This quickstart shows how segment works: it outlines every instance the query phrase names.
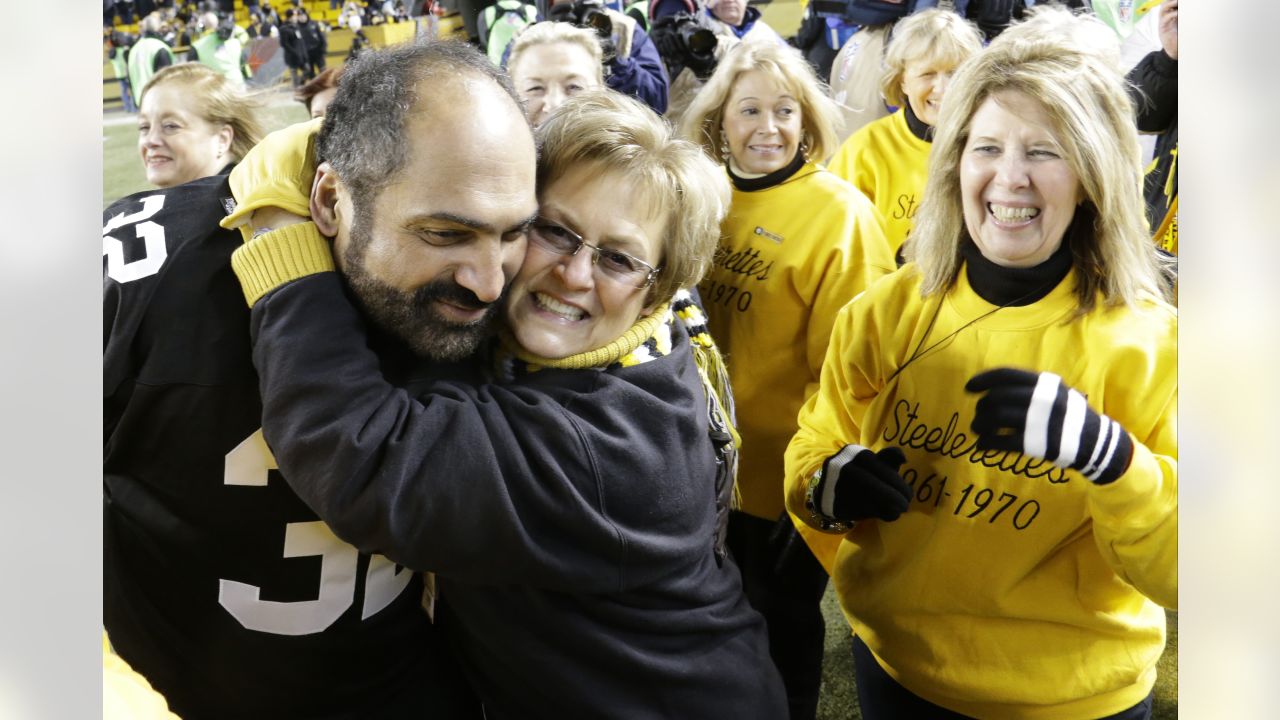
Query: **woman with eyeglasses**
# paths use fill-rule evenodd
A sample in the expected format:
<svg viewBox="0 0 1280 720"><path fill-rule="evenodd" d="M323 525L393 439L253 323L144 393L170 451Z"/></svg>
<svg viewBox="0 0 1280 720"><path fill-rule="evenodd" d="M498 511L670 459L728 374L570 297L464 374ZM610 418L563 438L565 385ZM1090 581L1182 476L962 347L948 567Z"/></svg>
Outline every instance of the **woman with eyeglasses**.
<svg viewBox="0 0 1280 720"><path fill-rule="evenodd" d="M268 292L253 313L256 360L266 407L264 431L287 477L340 477L341 501L321 487L296 489L338 533L353 544L374 546L406 567L437 573L437 617L448 630L489 717L784 718L787 712L781 680L769 660L764 622L745 597L738 569L724 548L724 531L737 470L728 385L700 309L686 293L708 268L730 196L725 177L696 145L675 138L668 124L637 100L602 89L569 99L539 126L539 215L528 228L527 255L505 298L506 318L487 383L435 382L410 394L385 382L356 312L336 287L323 297L304 279L281 283L293 292ZM282 230L257 237L240 251L240 273L273 272L248 258L272 256ZM309 366L304 378L287 369L300 360ZM316 234L315 253L328 254L328 244Z"/></svg>

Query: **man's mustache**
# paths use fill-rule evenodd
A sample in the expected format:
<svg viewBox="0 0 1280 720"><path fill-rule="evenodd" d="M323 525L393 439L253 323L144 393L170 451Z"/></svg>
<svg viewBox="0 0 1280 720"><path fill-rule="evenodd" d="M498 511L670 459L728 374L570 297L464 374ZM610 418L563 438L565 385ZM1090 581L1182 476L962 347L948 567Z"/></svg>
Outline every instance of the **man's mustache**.
<svg viewBox="0 0 1280 720"><path fill-rule="evenodd" d="M441 279L433 281L419 288L414 295L414 304L420 308L426 308L434 301L443 301L465 309L480 310L489 308L501 302L501 298L493 303L481 301L475 293L450 280Z"/></svg>

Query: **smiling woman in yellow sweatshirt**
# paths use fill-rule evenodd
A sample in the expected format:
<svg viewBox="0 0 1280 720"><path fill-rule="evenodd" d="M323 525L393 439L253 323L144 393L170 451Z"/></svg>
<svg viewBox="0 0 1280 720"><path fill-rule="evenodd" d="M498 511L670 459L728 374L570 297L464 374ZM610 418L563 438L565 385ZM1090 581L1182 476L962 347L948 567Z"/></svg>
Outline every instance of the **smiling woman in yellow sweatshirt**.
<svg viewBox="0 0 1280 720"><path fill-rule="evenodd" d="M842 536L832 576L853 633L862 717L1145 718L1164 640L1164 608L1177 607L1177 317L1165 299L1159 262L1147 238L1143 218L1139 148L1122 79L1097 54L1071 41L1073 24L1095 22L1061 13L1056 33L1020 33L1013 27L958 72L942 116L929 170L930 184L907 252L910 263L847 305L836 319L818 393L806 403L786 455L787 507L815 528Z"/></svg>

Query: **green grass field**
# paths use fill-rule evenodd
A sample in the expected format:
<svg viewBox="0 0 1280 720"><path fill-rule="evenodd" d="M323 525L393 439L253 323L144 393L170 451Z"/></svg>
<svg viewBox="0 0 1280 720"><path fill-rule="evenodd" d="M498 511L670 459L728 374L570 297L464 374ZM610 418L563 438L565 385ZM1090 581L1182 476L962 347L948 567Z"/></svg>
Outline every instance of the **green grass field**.
<svg viewBox="0 0 1280 720"><path fill-rule="evenodd" d="M853 674L850 633L833 592L829 589L823 601L823 610L827 625L822 693L817 716L819 720L861 720ZM153 187L146 182L136 145L136 122L133 117L117 111L106 116L103 129L104 177L103 208L121 197ZM1177 612L1168 612L1168 646L1160 662L1153 717L1157 720L1174 720L1177 716ZM268 108L268 129L275 129L309 118L301 104L290 101L287 94L280 94Z"/></svg>

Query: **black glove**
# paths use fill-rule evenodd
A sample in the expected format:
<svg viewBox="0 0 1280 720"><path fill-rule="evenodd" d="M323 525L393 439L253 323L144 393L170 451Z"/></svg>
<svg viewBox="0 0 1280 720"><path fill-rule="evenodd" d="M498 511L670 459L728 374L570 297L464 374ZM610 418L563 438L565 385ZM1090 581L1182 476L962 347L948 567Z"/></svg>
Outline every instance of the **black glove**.
<svg viewBox="0 0 1280 720"><path fill-rule="evenodd" d="M856 444L849 444L825 461L821 472L810 485L807 497L807 509L830 530L847 530L852 522L874 517L884 521L895 521L908 507L913 492L897 471L905 461L904 451L891 445L877 452Z"/></svg>
<svg viewBox="0 0 1280 720"><path fill-rule="evenodd" d="M978 402L971 428L977 435L977 448L1024 452L1028 456L1046 460L1061 468L1077 470L1094 483L1100 485L1112 482L1127 470L1132 458L1133 446L1128 434L1119 423L1089 408L1085 397L1062 382L1062 378L1052 373L1035 373L1009 368L1001 368L980 373L967 382L965 388L968 392L988 392Z"/></svg>

